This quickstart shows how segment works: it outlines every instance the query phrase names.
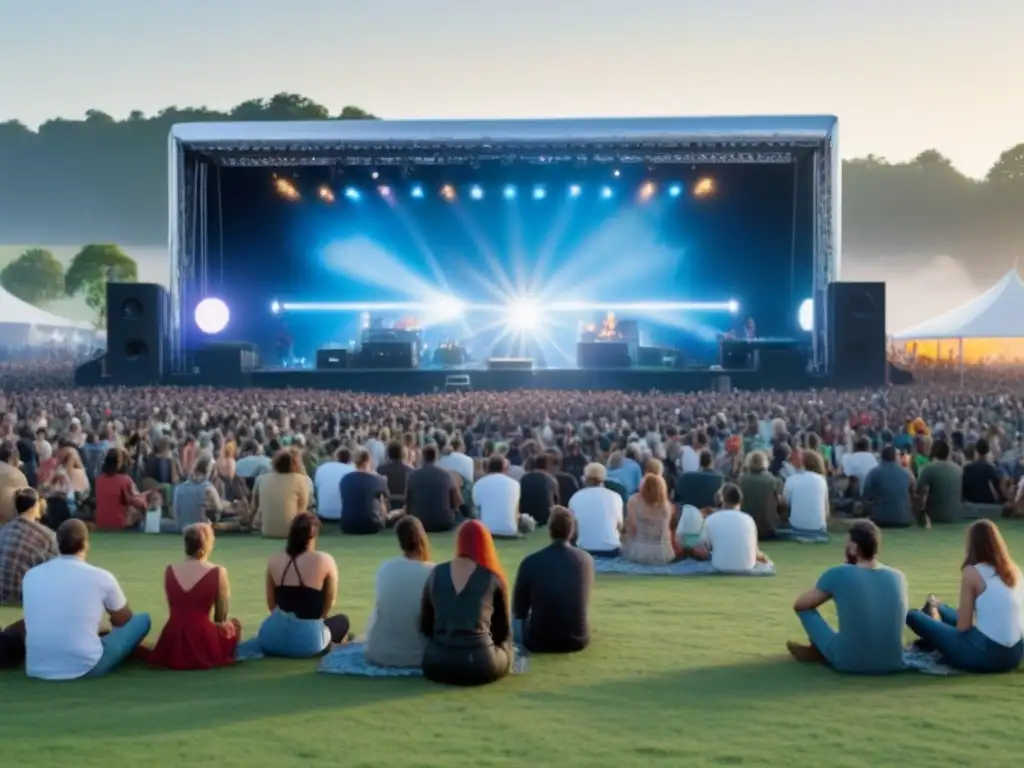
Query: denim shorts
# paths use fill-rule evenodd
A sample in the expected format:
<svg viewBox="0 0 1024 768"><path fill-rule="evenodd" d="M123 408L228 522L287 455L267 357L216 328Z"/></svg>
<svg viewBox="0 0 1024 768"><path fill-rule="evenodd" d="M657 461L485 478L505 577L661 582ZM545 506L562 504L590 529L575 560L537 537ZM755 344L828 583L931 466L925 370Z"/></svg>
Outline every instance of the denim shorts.
<svg viewBox="0 0 1024 768"><path fill-rule="evenodd" d="M258 632L258 637L261 649L267 655L291 658L309 658L317 656L327 649L331 643L330 631L321 619L299 619L293 614L276 609L262 622Z"/></svg>

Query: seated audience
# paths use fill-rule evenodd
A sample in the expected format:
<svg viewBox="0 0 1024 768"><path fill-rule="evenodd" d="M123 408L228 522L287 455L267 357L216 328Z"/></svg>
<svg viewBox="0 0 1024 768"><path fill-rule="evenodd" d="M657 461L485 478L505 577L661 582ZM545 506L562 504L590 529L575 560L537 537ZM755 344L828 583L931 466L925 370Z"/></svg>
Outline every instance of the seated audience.
<svg viewBox="0 0 1024 768"><path fill-rule="evenodd" d="M519 566L513 593L512 615L522 637L522 644L533 653L568 653L583 650L589 643L590 636L588 614L589 603L594 581L594 562L587 553L571 545L575 525L572 513L564 507L555 507L547 524L552 544L524 558Z"/></svg>
<svg viewBox="0 0 1024 768"><path fill-rule="evenodd" d="M960 519L962 503L961 498L963 482L963 470L951 460L951 453L949 443L942 439L935 439L932 444L930 461L921 468L916 485L918 497L926 520L937 522L953 522Z"/></svg>
<svg viewBox="0 0 1024 768"><path fill-rule="evenodd" d="M546 452L548 457L548 470L558 485L558 492L559 504L564 505L580 487L579 482L576 476L564 468L564 460L561 452L556 449L550 449Z"/></svg>
<svg viewBox="0 0 1024 768"><path fill-rule="evenodd" d="M1000 504L1005 500L1001 491L1002 479L997 469L990 459L990 449L989 442L984 438L979 438L975 445L975 459L964 466L962 476L962 493L964 501L974 504L987 505L993 505Z"/></svg>
<svg viewBox="0 0 1024 768"><path fill-rule="evenodd" d="M316 516L308 512L300 512L291 521L285 551L270 556L265 577L266 604L271 615L261 623L258 633L259 643L265 654L293 658L307 658L316 656L328 650L333 643L343 643L347 638L350 626L348 617L342 614L330 616L338 593L338 572L336 562L330 554L315 551L321 524Z"/></svg>
<svg viewBox="0 0 1024 768"><path fill-rule="evenodd" d="M52 530L39 522L42 514L40 500L36 491L30 488L23 488L15 491L13 499L17 516L8 524L0 528L0 605L16 606L22 604L22 582L27 571L58 556L56 537Z"/></svg>
<svg viewBox="0 0 1024 768"><path fill-rule="evenodd" d="M783 498L789 510L789 525L794 531L809 532L821 532L826 530L829 510L829 492L822 458L816 451L806 450L799 454L799 463L801 467L786 479L783 488Z"/></svg>
<svg viewBox="0 0 1024 768"><path fill-rule="evenodd" d="M377 472L387 480L390 498L389 509L393 510L400 509L404 506L408 477L415 470L406 462L406 450L402 443L396 440L389 443L387 447L387 460L377 465Z"/></svg>
<svg viewBox="0 0 1024 768"><path fill-rule="evenodd" d="M274 457L271 471L258 476L254 487L253 502L254 526L261 528L263 536L269 538L287 538L290 534L293 521L308 509L310 502L310 480L304 473L299 454L288 450L281 450Z"/></svg>
<svg viewBox="0 0 1024 768"><path fill-rule="evenodd" d="M0 669L8 669L21 667L24 663L25 655L25 628L23 619L4 628L0 628Z"/></svg>
<svg viewBox="0 0 1024 768"><path fill-rule="evenodd" d="M616 451L611 454L608 460L607 480L617 483L622 486L627 498L636 493L642 478L643 472L641 466L635 459L623 452Z"/></svg>
<svg viewBox="0 0 1024 768"><path fill-rule="evenodd" d="M768 460L764 451L753 451L747 457L745 471L740 475L738 483L744 502L744 509L754 520L757 527L759 540L767 540L775 538L777 531L781 524L779 482L768 470Z"/></svg>
<svg viewBox="0 0 1024 768"><path fill-rule="evenodd" d="M893 528L908 527L914 523L913 502L915 487L914 475L897 461L896 449L891 445L886 445L881 452L881 463L869 471L862 490L862 499L870 505L869 518L881 528Z"/></svg>
<svg viewBox="0 0 1024 768"><path fill-rule="evenodd" d="M183 532L193 524L210 522L220 524L222 515L230 507L221 498L211 478L214 471L214 460L208 455L200 454L194 462L192 471L183 482L175 487L173 499L173 511L177 532Z"/></svg>
<svg viewBox="0 0 1024 768"><path fill-rule="evenodd" d="M15 518L17 514L14 503L14 495L15 491L22 488L29 487L29 483L24 473L21 471L19 454L16 444L9 442L2 442L0 446L0 525L4 525Z"/></svg>
<svg viewBox="0 0 1024 768"><path fill-rule="evenodd" d="M461 520L458 510L461 504L461 493L455 482L453 473L437 465L438 454L436 446L427 444L421 450L422 466L409 475L406 486L405 512L419 519L428 533L435 533L449 531Z"/></svg>
<svg viewBox="0 0 1024 768"><path fill-rule="evenodd" d="M694 548L698 545L704 532L704 528L706 519L704 513L699 509L691 505L684 505L681 510L675 533L675 546L677 553L683 556L692 556Z"/></svg>
<svg viewBox="0 0 1024 768"><path fill-rule="evenodd" d="M206 523L197 523L184 529L185 560L165 569L164 588L169 611L169 617L153 650L147 654L149 664L174 670L204 670L232 664L241 631L239 620L228 618L230 588L227 570L210 562L208 558L214 549L215 536L213 527ZM201 457L195 462L209 461L209 457Z"/></svg>
<svg viewBox="0 0 1024 768"><path fill-rule="evenodd" d="M872 521L860 520L851 525L845 551L846 563L826 570L819 579L817 585L797 598L794 607L811 645L787 643L788 651L799 661L825 663L838 672L857 674L886 674L903 671L901 634L907 607L907 585L903 574L878 562L882 532ZM835 600L839 629L833 630L817 609L829 600Z"/></svg>
<svg viewBox="0 0 1024 768"><path fill-rule="evenodd" d="M966 536L966 555L962 566L959 603L957 610L930 597L923 610L912 610L907 614L906 625L921 639L918 643L925 650L937 650L947 665L972 673L1001 673L1017 669L1024 655L1024 585L1019 568L1011 558L1005 542L996 524L988 520L978 520L969 527Z"/></svg>
<svg viewBox="0 0 1024 768"><path fill-rule="evenodd" d="M669 501L666 483L660 475L649 474L644 476L638 493L632 497L627 505L625 524L621 550L622 557L633 562L655 565L671 563L675 558L671 525L673 509Z"/></svg>
<svg viewBox="0 0 1024 768"><path fill-rule="evenodd" d="M354 471L355 467L352 463L352 452L347 446L342 446L335 451L334 455L317 467L314 473L314 483L317 505L317 513L322 521L333 521L342 519L343 509L341 494L341 483L346 475Z"/></svg>
<svg viewBox="0 0 1024 768"><path fill-rule="evenodd" d="M236 461L235 474L242 479L250 492L254 489L256 479L261 475L272 471L272 461L263 451L259 443L254 440L247 440L242 447L241 457ZM185 471L189 471L196 457L192 456L191 460L182 459L181 463Z"/></svg>
<svg viewBox="0 0 1024 768"><path fill-rule="evenodd" d="M95 481L95 525L97 529L115 531L130 529L137 529L148 507L147 497L138 491L129 473L130 461L127 452L118 448L112 448L107 451Z"/></svg>
<svg viewBox="0 0 1024 768"><path fill-rule="evenodd" d="M340 480L341 514L341 529L343 533L353 535L366 535L378 533L384 529L389 513L389 492L386 480L372 470L372 456L367 449L361 448L355 454L355 471L346 473Z"/></svg>
<svg viewBox="0 0 1024 768"><path fill-rule="evenodd" d="M713 469L713 454L705 448L698 455L699 468L695 471L685 471L677 478L675 500L680 506L691 505L703 510L717 506L716 498L724 482L724 477Z"/></svg>
<svg viewBox="0 0 1024 768"><path fill-rule="evenodd" d="M454 685L479 685L493 682L507 675L512 668L513 652L507 582L490 534L479 521L469 520L457 529L454 560L436 566L428 578L422 594L421 630L428 640L422 665L427 680Z"/></svg>
<svg viewBox="0 0 1024 768"><path fill-rule="evenodd" d="M533 457L531 470L525 473L519 482L521 490L519 505L519 510L523 515L527 515L534 519L538 525L546 525L552 509L559 504L559 486L557 481L549 471L550 456L546 453L541 453Z"/></svg>
<svg viewBox="0 0 1024 768"><path fill-rule="evenodd" d="M623 526L623 501L619 494L605 487L606 471L603 465L596 463L587 464L584 473L584 486L570 498L569 507L576 521L576 545L596 557L614 558L619 556L621 545L621 533Z"/></svg>
<svg viewBox="0 0 1024 768"><path fill-rule="evenodd" d="M148 614L133 614L115 576L86 562L89 545L89 532L85 522L71 518L60 525L56 535L60 556L35 567L25 574L22 588L26 639L26 671L29 677L47 680L66 680L109 674L134 653L149 632L151 623ZM106 614L112 627L108 633L101 635L98 627Z"/></svg>
<svg viewBox="0 0 1024 768"><path fill-rule="evenodd" d="M486 468L487 474L473 485L473 501L480 521L494 537L508 538L517 536L520 531L520 513L521 483L514 480L507 474L507 463L504 457L499 454L492 454L487 460ZM532 472L523 478L524 483Z"/></svg>
<svg viewBox="0 0 1024 768"><path fill-rule="evenodd" d="M421 667L427 638L420 632L423 588L433 568L428 537L419 519L411 516L406 516L399 519L394 529L403 555L384 562L377 571L375 582L375 602L366 635L365 657L371 664L387 667Z"/></svg>
<svg viewBox="0 0 1024 768"><path fill-rule="evenodd" d="M840 468L843 476L856 480L859 488L863 488L869 472L878 465L878 459L871 450L871 443L868 437L857 437L854 443L853 451L844 454L840 461Z"/></svg>
<svg viewBox="0 0 1024 768"><path fill-rule="evenodd" d="M706 517L701 539L694 548L694 558L702 560L709 559L716 570L725 573L745 573L754 568L756 564L768 560L758 548L757 531L753 518L741 509L743 498L739 488L730 482L721 489L722 507Z"/></svg>

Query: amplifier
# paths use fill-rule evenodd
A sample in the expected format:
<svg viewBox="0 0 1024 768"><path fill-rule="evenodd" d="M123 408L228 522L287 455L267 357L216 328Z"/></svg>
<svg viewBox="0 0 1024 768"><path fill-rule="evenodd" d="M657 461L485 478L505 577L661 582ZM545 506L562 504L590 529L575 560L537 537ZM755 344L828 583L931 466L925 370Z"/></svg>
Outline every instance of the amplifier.
<svg viewBox="0 0 1024 768"><path fill-rule="evenodd" d="M488 370L532 370L534 366L534 362L532 358L490 358L487 362L487 366Z"/></svg>
<svg viewBox="0 0 1024 768"><path fill-rule="evenodd" d="M393 342L367 342L362 345L358 359L359 368L370 369L393 369L410 370L419 367L418 351L414 343L406 341L397 341Z"/></svg>
<svg viewBox="0 0 1024 768"><path fill-rule="evenodd" d="M585 369L618 369L629 368L633 365L629 350L629 344L625 342L579 342L577 346L577 362L579 367Z"/></svg>
<svg viewBox="0 0 1024 768"><path fill-rule="evenodd" d="M347 369L349 366L349 350L342 348L337 348L333 349L321 349L317 351L316 362L316 370L332 370Z"/></svg>

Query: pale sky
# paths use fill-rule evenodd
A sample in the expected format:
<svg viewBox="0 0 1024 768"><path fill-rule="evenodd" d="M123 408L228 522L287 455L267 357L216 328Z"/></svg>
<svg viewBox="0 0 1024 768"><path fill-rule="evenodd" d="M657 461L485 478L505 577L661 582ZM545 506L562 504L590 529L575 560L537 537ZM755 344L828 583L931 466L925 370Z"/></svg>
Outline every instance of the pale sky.
<svg viewBox="0 0 1024 768"><path fill-rule="evenodd" d="M15 118L33 126L53 116L80 117L91 107L122 117L135 108L151 113L171 104L227 108L247 98L287 91L302 93L337 110L352 103L385 117L523 117L796 113L833 113L841 119L841 149L845 157L874 153L902 161L929 147L941 150L964 172L981 177L1003 149L1024 141L1024 2L1018 0L283 0L0 0L0 121Z"/></svg>

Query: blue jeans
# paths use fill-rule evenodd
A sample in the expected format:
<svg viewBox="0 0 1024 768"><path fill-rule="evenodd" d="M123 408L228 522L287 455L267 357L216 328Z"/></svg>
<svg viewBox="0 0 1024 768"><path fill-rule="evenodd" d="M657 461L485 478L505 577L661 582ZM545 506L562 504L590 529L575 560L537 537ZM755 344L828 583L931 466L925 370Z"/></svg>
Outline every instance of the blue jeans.
<svg viewBox="0 0 1024 768"><path fill-rule="evenodd" d="M88 673L86 677L94 677L103 676L113 671L119 666L137 649L148 634L151 628L151 620L148 614L143 613L134 615L125 625L114 629L102 638L103 654L96 666Z"/></svg>
<svg viewBox="0 0 1024 768"><path fill-rule="evenodd" d="M941 603L938 608L941 620L937 620L919 610L909 610L906 620L907 626L923 641L936 649L949 666L972 673L1001 673L1015 670L1024 656L1024 638L1010 648L994 642L975 627L962 632L956 628L957 610Z"/></svg>
<svg viewBox="0 0 1024 768"><path fill-rule="evenodd" d="M827 622L816 609L796 612L798 617L811 643L824 657L829 665L833 667L832 648L832 643L838 634Z"/></svg>
<svg viewBox="0 0 1024 768"><path fill-rule="evenodd" d="M258 632L258 639L263 652L268 655L289 658L311 658L320 654L331 645L331 632L321 619L299 619L293 614L276 609L262 622Z"/></svg>

